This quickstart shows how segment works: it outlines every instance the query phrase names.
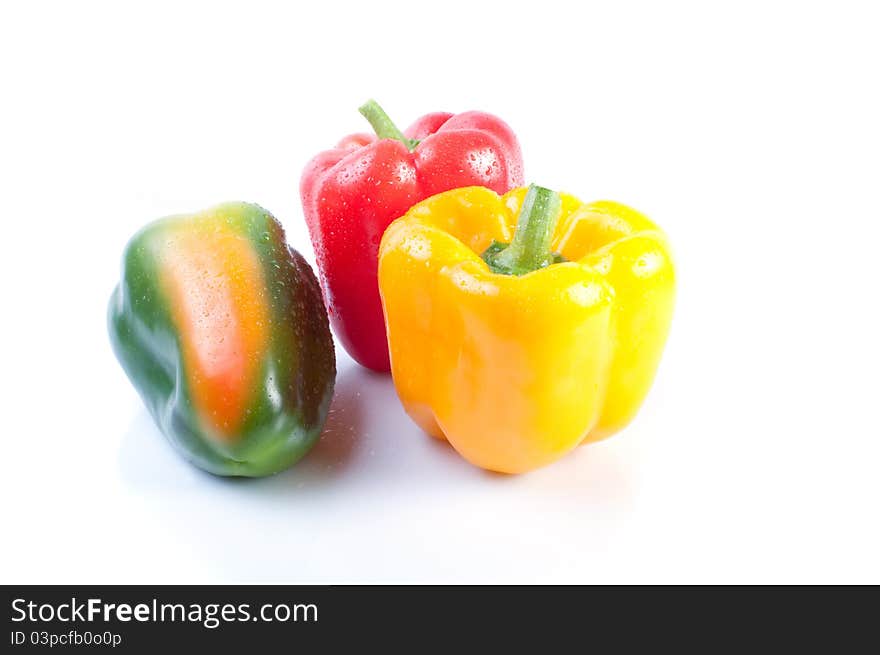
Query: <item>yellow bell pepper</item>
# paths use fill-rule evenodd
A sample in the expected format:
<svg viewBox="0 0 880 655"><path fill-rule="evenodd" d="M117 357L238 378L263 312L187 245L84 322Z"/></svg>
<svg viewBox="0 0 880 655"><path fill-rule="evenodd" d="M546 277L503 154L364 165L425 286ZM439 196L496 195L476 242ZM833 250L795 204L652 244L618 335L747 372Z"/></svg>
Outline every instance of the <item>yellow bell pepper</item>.
<svg viewBox="0 0 880 655"><path fill-rule="evenodd" d="M664 233L645 216L623 205L605 201L585 205L572 196L534 187L516 189L501 197L480 186L447 191L417 204L387 228L379 250L379 285L386 321L394 384L406 411L425 432L446 440L469 462L494 472L521 473L551 463L581 443L607 438L625 426L634 416L652 384L670 326L675 296L674 268Z"/></svg>

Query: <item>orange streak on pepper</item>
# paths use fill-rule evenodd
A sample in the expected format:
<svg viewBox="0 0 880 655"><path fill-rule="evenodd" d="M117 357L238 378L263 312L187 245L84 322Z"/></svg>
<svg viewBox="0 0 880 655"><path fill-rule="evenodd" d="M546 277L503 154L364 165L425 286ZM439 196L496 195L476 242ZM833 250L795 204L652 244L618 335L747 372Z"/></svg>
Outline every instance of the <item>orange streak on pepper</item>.
<svg viewBox="0 0 880 655"><path fill-rule="evenodd" d="M220 441L230 441L241 426L260 368L268 338L269 308L260 291L265 288L260 260L246 238L228 226L218 227L207 214L200 214L171 233L161 255L162 282L180 338L186 379L192 399L205 427Z"/></svg>

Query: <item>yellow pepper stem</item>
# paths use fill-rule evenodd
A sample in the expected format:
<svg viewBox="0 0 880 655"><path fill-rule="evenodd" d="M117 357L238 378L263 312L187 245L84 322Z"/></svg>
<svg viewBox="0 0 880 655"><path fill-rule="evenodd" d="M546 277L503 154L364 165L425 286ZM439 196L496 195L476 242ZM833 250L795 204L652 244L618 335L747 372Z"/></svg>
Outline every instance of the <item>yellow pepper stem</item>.
<svg viewBox="0 0 880 655"><path fill-rule="evenodd" d="M551 239L561 211L561 200L559 194L549 189L535 185L530 185L518 216L516 229L513 240L509 245L494 243L483 253L483 258L493 272L511 275L522 275L560 261L559 256L553 253L550 248Z"/></svg>

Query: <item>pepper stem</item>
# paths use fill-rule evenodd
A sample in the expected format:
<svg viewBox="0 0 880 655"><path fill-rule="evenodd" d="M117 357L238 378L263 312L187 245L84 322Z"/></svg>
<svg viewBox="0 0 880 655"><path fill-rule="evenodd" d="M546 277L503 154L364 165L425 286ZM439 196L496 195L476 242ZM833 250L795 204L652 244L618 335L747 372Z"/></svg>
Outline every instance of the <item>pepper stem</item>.
<svg viewBox="0 0 880 655"><path fill-rule="evenodd" d="M359 112L365 117L372 127L376 134L381 139L393 139L402 142L409 150L413 150L417 144L417 140L408 139L395 124L388 115L375 100L370 99L359 108Z"/></svg>
<svg viewBox="0 0 880 655"><path fill-rule="evenodd" d="M550 244L555 227L560 215L561 201L559 194L549 189L535 185L530 185L521 207L513 240L506 248L501 244L493 244L482 256L493 272L505 274L522 275L560 261L560 257L551 251Z"/></svg>

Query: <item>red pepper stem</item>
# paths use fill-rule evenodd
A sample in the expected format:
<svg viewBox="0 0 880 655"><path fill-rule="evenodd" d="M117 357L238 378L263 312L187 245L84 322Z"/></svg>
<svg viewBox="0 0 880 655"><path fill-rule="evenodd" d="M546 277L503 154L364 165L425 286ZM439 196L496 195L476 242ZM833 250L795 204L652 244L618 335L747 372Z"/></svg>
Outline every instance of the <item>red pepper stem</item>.
<svg viewBox="0 0 880 655"><path fill-rule="evenodd" d="M556 261L550 247L553 233L560 215L561 199L558 193L549 189L535 185L530 185L522 204L514 237L512 243L494 256L494 267L516 275L521 275L544 267Z"/></svg>
<svg viewBox="0 0 880 655"><path fill-rule="evenodd" d="M404 136L404 135L378 103L374 100L370 99L359 108L359 112L365 117L373 128L377 136L381 139L392 139L400 141L411 151L415 146L414 141Z"/></svg>

